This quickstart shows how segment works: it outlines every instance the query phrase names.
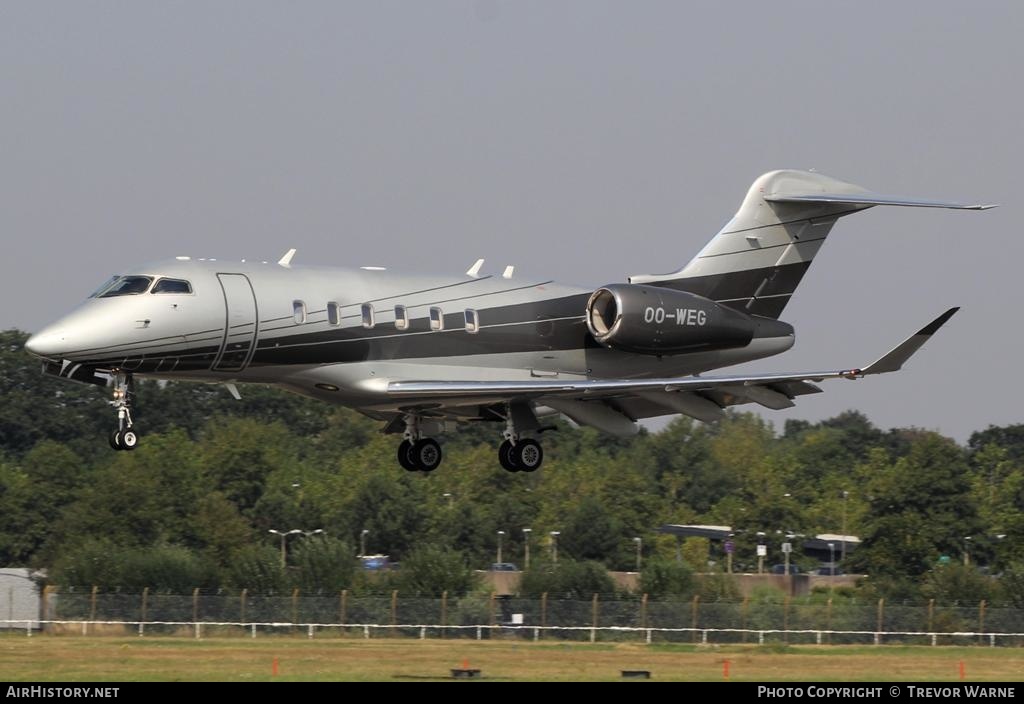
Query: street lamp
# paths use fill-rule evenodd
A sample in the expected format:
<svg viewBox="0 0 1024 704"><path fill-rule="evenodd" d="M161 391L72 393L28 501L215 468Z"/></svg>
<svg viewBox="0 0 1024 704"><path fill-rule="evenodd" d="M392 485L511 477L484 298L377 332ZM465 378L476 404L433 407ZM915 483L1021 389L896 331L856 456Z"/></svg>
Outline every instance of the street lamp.
<svg viewBox="0 0 1024 704"><path fill-rule="evenodd" d="M835 550L834 551L835 546L833 542L829 542L828 546L830 554L830 576L833 577L835 576L835 562L834 558Z"/></svg>
<svg viewBox="0 0 1024 704"><path fill-rule="evenodd" d="M557 564L558 558L557 543L557 539L560 534L560 531L550 531L551 543L551 548L552 562Z"/></svg>
<svg viewBox="0 0 1024 704"><path fill-rule="evenodd" d="M764 559L767 553L767 546L765 542L765 533L759 530L756 534L758 542L757 546L758 568L758 574L763 574Z"/></svg>
<svg viewBox="0 0 1024 704"><path fill-rule="evenodd" d="M497 533L498 539L497 546L496 563L502 563L502 546L503 538L505 535L505 531L499 530Z"/></svg>
<svg viewBox="0 0 1024 704"><path fill-rule="evenodd" d="M530 560L530 535L532 532L532 528L523 528L522 531L524 535L524 547L525 553L524 570L529 570Z"/></svg>
<svg viewBox="0 0 1024 704"><path fill-rule="evenodd" d="M641 568L642 540L640 536L632 538L636 546L636 572L640 574Z"/></svg>
<svg viewBox="0 0 1024 704"><path fill-rule="evenodd" d="M322 529L316 529L311 531L302 531L306 538L310 537L314 535L323 535L327 533Z"/></svg>
<svg viewBox="0 0 1024 704"><path fill-rule="evenodd" d="M845 562L846 548L847 522L846 523L847 511L847 501L849 493L847 490L843 490L842 495L843 499L842 510L842 527L841 550L841 560Z"/></svg>
<svg viewBox="0 0 1024 704"><path fill-rule="evenodd" d="M267 532L280 536L281 565L282 569L286 567L286 542L287 536L303 533L303 530L295 529L284 532L273 529L271 529Z"/></svg>
<svg viewBox="0 0 1024 704"><path fill-rule="evenodd" d="M366 556L366 536L371 532L367 529L362 529L360 536L360 556Z"/></svg>
<svg viewBox="0 0 1024 704"><path fill-rule="evenodd" d="M972 540L972 536L964 536L964 553L963 562L964 566L969 566L970 562L970 541Z"/></svg>

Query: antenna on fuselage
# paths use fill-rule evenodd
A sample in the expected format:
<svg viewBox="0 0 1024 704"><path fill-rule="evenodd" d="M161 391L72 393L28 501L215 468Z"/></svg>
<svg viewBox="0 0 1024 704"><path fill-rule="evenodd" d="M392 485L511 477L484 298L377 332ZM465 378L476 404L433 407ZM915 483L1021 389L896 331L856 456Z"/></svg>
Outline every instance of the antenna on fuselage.
<svg viewBox="0 0 1024 704"><path fill-rule="evenodd" d="M286 253L278 262L279 265L286 268L290 268L291 261L297 250L293 248L287 251Z"/></svg>
<svg viewBox="0 0 1024 704"><path fill-rule="evenodd" d="M482 258L475 261L476 262L465 272L467 276L475 278L479 278L479 273L485 260Z"/></svg>

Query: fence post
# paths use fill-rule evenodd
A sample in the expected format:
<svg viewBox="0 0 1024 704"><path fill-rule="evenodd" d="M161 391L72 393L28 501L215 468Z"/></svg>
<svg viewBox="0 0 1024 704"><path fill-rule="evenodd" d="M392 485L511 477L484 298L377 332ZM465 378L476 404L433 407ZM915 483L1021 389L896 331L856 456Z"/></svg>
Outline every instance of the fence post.
<svg viewBox="0 0 1024 704"><path fill-rule="evenodd" d="M292 624L298 623L298 606L299 588L294 588L292 595L292 618L291 620Z"/></svg>
<svg viewBox="0 0 1024 704"><path fill-rule="evenodd" d="M747 631L747 625L749 602L749 597L744 597L741 606L741 628L743 629L742 636L742 642L746 643L748 634Z"/></svg>
<svg viewBox="0 0 1024 704"><path fill-rule="evenodd" d="M199 588L194 588L193 593L193 611L192 609L193 622L198 623L199 620L198 615Z"/></svg>
<svg viewBox="0 0 1024 704"><path fill-rule="evenodd" d="M647 628L648 624L648 615L647 611L648 607L648 593L643 593L641 600L641 615L640 622L641 628Z"/></svg>
<svg viewBox="0 0 1024 704"><path fill-rule="evenodd" d="M542 628L546 627L547 603L548 592L543 592L541 598L541 603L540 624Z"/></svg>
<svg viewBox="0 0 1024 704"><path fill-rule="evenodd" d="M832 613L833 600L830 596L827 601L826 608L826 628L828 639L827 637L827 642L831 645Z"/></svg>
<svg viewBox="0 0 1024 704"><path fill-rule="evenodd" d="M391 607L391 625L396 627L397 623L397 606L398 590L392 590Z"/></svg>
<svg viewBox="0 0 1024 704"><path fill-rule="evenodd" d="M927 631L934 633L934 608L935 602L934 598L929 599L927 615L928 622L927 625Z"/></svg>
<svg viewBox="0 0 1024 704"><path fill-rule="evenodd" d="M599 598L597 593L594 593L592 599L592 617L591 642L595 642L598 624L599 606Z"/></svg>
<svg viewBox="0 0 1024 704"><path fill-rule="evenodd" d="M47 621L49 617L49 595L52 588L50 584L44 587L42 592L41 605L41 609L40 613L42 623L40 625L41 630L46 628L45 621Z"/></svg>
<svg viewBox="0 0 1024 704"><path fill-rule="evenodd" d="M244 624L246 621L246 613L247 593L247 589L242 589L240 596L240 622Z"/></svg>
<svg viewBox="0 0 1024 704"><path fill-rule="evenodd" d="M90 606L90 616L89 620L94 622L96 620L97 604L97 596L98 588L95 584L91 589Z"/></svg>
<svg viewBox="0 0 1024 704"><path fill-rule="evenodd" d="M881 644L881 633L883 628L884 612L884 598L879 598L878 609L876 633L875 641L876 645Z"/></svg>
<svg viewBox="0 0 1024 704"><path fill-rule="evenodd" d="M699 621L699 602L700 596L695 594L692 603L692 619L693 639L693 643L697 642L697 629Z"/></svg>
<svg viewBox="0 0 1024 704"><path fill-rule="evenodd" d="M148 596L149 592L149 587L145 587L142 594L141 611L141 616L140 621L146 621L147 617ZM140 635L141 633L141 622L140 624Z"/></svg>
<svg viewBox="0 0 1024 704"><path fill-rule="evenodd" d="M347 608L348 590L345 589L340 592L339 618L339 622L344 625L347 621Z"/></svg>
<svg viewBox="0 0 1024 704"><path fill-rule="evenodd" d="M444 627L447 625L447 601L448 591L446 590L442 592L441 601L441 637L444 637L446 632Z"/></svg>
<svg viewBox="0 0 1024 704"><path fill-rule="evenodd" d="M788 644L789 628L789 614L791 602L791 596L787 593L784 598L783 630L783 642Z"/></svg>
<svg viewBox="0 0 1024 704"><path fill-rule="evenodd" d="M979 645L983 644L984 640L983 636L985 628L985 621L986 601L982 599L979 605L979 635L978 639Z"/></svg>

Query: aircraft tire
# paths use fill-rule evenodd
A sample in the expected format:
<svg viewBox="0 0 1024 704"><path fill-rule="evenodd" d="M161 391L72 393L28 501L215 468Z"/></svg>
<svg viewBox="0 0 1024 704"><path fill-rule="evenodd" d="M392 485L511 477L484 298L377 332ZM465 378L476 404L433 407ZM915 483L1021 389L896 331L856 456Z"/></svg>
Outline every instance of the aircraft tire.
<svg viewBox="0 0 1024 704"><path fill-rule="evenodd" d="M413 445L409 440L403 440L399 445L397 451L397 458L401 467L408 471L413 472L420 470L413 457L412 451Z"/></svg>
<svg viewBox="0 0 1024 704"><path fill-rule="evenodd" d="M130 428L120 433L120 443L121 449L130 451L135 449L137 447L139 440L139 435L132 429Z"/></svg>
<svg viewBox="0 0 1024 704"><path fill-rule="evenodd" d="M420 471L429 473L435 470L442 462L443 456L439 443L435 440L431 438L422 438L413 444L410 456L416 463Z"/></svg>
<svg viewBox="0 0 1024 704"><path fill-rule="evenodd" d="M118 451L122 450L120 438L120 431L112 431L108 438L111 448Z"/></svg>
<svg viewBox="0 0 1024 704"><path fill-rule="evenodd" d="M498 454L499 462L503 469L510 472L519 472L520 468L517 463L515 457L515 448L509 440L504 440L498 448Z"/></svg>
<svg viewBox="0 0 1024 704"><path fill-rule="evenodd" d="M539 442L530 438L520 440L518 444L514 447L511 453L519 470L523 472L532 472L537 470L541 465L543 461L543 449Z"/></svg>

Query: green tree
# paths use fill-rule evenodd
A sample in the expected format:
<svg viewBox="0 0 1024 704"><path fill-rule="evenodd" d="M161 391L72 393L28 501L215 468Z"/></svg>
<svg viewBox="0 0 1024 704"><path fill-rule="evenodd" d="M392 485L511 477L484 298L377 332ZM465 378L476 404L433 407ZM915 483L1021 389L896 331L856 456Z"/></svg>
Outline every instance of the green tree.
<svg viewBox="0 0 1024 704"><path fill-rule="evenodd" d="M395 580L395 585L401 592L427 596L438 596L447 591L450 596L462 596L479 586L479 579L467 562L465 555L447 546L426 544L419 546L403 559Z"/></svg>
<svg viewBox="0 0 1024 704"><path fill-rule="evenodd" d="M654 598L669 596L690 597L696 589L696 582L693 573L685 563L667 560L649 560L644 564L640 577L640 591Z"/></svg>
<svg viewBox="0 0 1024 704"><path fill-rule="evenodd" d="M594 561L580 561L565 559L557 563L539 562L531 565L531 569L524 572L520 584L520 591L524 596L538 597L546 592L553 599L589 599L594 594L615 594L615 586L604 565Z"/></svg>

